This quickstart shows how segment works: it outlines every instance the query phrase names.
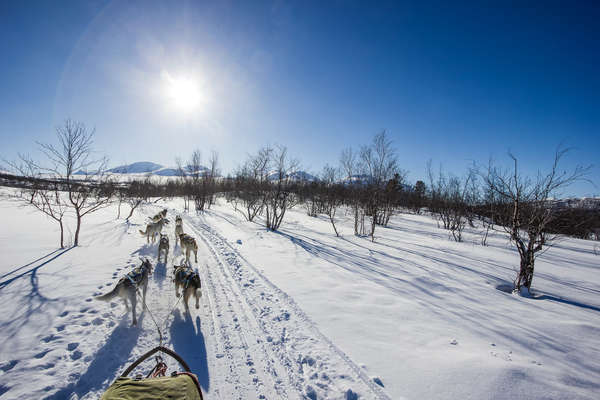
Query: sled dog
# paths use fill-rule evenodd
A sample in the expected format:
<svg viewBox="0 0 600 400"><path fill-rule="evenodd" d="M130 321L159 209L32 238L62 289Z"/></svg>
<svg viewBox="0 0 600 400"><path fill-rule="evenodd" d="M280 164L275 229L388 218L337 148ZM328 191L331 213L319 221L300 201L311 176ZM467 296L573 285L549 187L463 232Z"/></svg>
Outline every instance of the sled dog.
<svg viewBox="0 0 600 400"><path fill-rule="evenodd" d="M136 305L137 301L136 294L138 288L141 288L144 304L145 300L149 274L150 275L152 272L152 265L148 259L143 259L141 266L137 267L120 279L113 289L113 290L103 295L95 297L96 300L109 301L117 296L123 299L123 300L128 311L130 309L127 300L128 298L131 303L132 313L132 326L137 325L136 310Z"/></svg>
<svg viewBox="0 0 600 400"><path fill-rule="evenodd" d="M201 290L201 283L198 271L191 268L187 265L181 265L179 266L174 266L174 277L173 281L175 284L176 292L176 296L180 297L179 289L182 288L182 292L186 310L189 310L188 300L193 294L196 301L195 307L199 310L199 299L202 295Z"/></svg>
<svg viewBox="0 0 600 400"><path fill-rule="evenodd" d="M183 233L179 235L179 238L182 251L185 251L186 258L186 262L189 263L190 253L192 250L195 256L195 261L197 264L197 253L198 247L195 238L187 234Z"/></svg>
<svg viewBox="0 0 600 400"><path fill-rule="evenodd" d="M164 209L152 217L151 218L152 222L155 223L159 222L161 219L166 218L167 213L167 209Z"/></svg>
<svg viewBox="0 0 600 400"><path fill-rule="evenodd" d="M141 230L139 230L140 234L145 235L147 238L147 243L151 242L150 241L150 237L152 237L152 243L156 242L155 241L155 236L160 233L164 224L168 224L169 220L165 218L162 219L155 223L151 223L147 224L147 227L145 232Z"/></svg>
<svg viewBox="0 0 600 400"><path fill-rule="evenodd" d="M161 252L164 251L164 261L165 265L168 261L169 245L169 240L167 235L161 233L160 236L159 244L158 249L157 262L161 262Z"/></svg>
<svg viewBox="0 0 600 400"><path fill-rule="evenodd" d="M177 246L177 242L178 242L180 235L184 233L183 230L183 224L181 216L178 215L176 218L175 223L175 236L176 240L175 247Z"/></svg>

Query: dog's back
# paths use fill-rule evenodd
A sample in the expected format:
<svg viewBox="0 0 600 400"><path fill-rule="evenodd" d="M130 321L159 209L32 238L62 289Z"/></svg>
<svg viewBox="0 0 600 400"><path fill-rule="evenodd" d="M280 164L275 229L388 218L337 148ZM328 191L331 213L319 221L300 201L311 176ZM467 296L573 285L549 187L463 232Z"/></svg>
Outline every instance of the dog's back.
<svg viewBox="0 0 600 400"><path fill-rule="evenodd" d="M192 268L186 265L179 266L176 266L174 272L174 279L176 290L176 294L179 298L179 293L178 293L180 286L183 290L184 302L186 309L189 308L188 303L190 297L194 295L196 302L195 308L199 309L199 299L202 295L201 290L201 280L198 271L193 270Z"/></svg>

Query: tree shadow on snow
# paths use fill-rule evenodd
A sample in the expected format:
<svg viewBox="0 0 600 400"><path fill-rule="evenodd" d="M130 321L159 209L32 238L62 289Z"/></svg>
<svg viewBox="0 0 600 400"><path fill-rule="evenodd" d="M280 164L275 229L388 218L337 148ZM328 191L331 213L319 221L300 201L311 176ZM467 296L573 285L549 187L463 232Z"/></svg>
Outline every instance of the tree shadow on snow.
<svg viewBox="0 0 600 400"><path fill-rule="evenodd" d="M534 295L531 299L538 300L547 300L560 303L578 307L591 310L593 311L600 312L600 307L595 306L586 304L571 300L558 297L553 295L547 294L543 294L541 295Z"/></svg>
<svg viewBox="0 0 600 400"><path fill-rule="evenodd" d="M173 323L170 328L170 334L174 351L178 353L188 364L193 373L197 375L200 385L204 391L209 391L210 387L210 382L208 370L206 347L204 337L201 329L199 316L193 321L189 311L185 313L185 319L183 319L179 310L175 310Z"/></svg>
<svg viewBox="0 0 600 400"><path fill-rule="evenodd" d="M50 256L58 252L62 252L66 251L65 249L61 249L59 248L39 258L24 265L20 267L18 267L11 271L4 274L4 275L0 276L0 280L16 272L33 264L44 259L45 258ZM50 261L52 260L48 260L48 262ZM55 256L53 259L56 258Z"/></svg>
<svg viewBox="0 0 600 400"><path fill-rule="evenodd" d="M33 319L47 317L49 312L48 307L59 307L58 298L48 298L40 292L38 275L38 271L43 267L63 254L72 249L72 247L63 250L42 263L13 277L0 282L0 289L4 289L13 282L17 282L21 278L28 277L30 285L29 292L22 286L17 287L15 293L6 293L11 299L15 306L11 311L13 315L5 315L7 321L0 324L0 329L7 337L11 337L17 334L22 327L26 325ZM49 255L36 260L37 262ZM13 271L14 272L26 266L24 266Z"/></svg>
<svg viewBox="0 0 600 400"><path fill-rule="evenodd" d="M124 365L136 344L140 335L143 318L143 313L138 319L138 327L130 327L127 318L124 318L112 332L104 344L94 355L92 361L83 375L75 373L77 381L67 386L50 396L45 398L51 400L68 399L74 394L80 397L93 390L98 390L111 384L116 375L122 372L120 370Z"/></svg>
<svg viewBox="0 0 600 400"><path fill-rule="evenodd" d="M11 278L4 281L0 282L0 290L7 286L14 281L24 276L29 274L34 275L36 274L38 269L44 266L74 248L70 247L71 248L57 250L30 263L16 269L0 277L3 278L40 260L47 257L52 254L56 253L57 251L62 250L57 254L53 257L47 260L35 267Z"/></svg>

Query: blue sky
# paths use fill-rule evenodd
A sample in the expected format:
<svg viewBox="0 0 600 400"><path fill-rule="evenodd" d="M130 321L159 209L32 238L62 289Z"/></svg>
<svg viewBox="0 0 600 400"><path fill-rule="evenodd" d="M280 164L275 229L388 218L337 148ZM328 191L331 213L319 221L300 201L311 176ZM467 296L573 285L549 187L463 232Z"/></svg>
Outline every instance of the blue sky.
<svg viewBox="0 0 600 400"><path fill-rule="evenodd" d="M562 164L567 170L577 164L595 164L589 176L599 187L582 182L567 190L567 194L583 195L600 194L600 23L600 5L596 2L487 2L467 2L253 1L97 1L0 2L0 123L1 157L13 159L18 151L35 154L34 141L52 142L55 127L68 116L96 128L96 148L109 156L112 165L147 160L173 166L176 155L186 159L196 147L206 155L217 149L224 172L232 171L247 154L267 144L285 144L307 171L319 172L326 163L337 164L342 148L367 144L374 135L385 128L393 140L410 181L424 178L427 160L459 176L473 160L485 164L491 156L500 164L508 164L507 151L517 154L525 172L532 173L549 165L558 144L574 147ZM183 78L193 81L201 99L193 111L177 109L169 97L167 80Z"/></svg>

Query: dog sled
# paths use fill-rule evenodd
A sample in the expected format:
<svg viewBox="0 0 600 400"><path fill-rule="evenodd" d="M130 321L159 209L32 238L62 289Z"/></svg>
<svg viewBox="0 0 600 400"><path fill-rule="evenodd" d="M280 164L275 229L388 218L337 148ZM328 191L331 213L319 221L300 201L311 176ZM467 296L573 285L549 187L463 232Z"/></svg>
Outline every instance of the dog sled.
<svg viewBox="0 0 600 400"><path fill-rule="evenodd" d="M197 400L203 400L201 389L196 375L192 373L188 365L177 353L163 346L158 346L144 354L129 366L123 373L106 391L100 400L146 400L150 399ZM140 373L133 378L127 377L137 366L160 351L176 360L184 370L184 372L174 372L167 376L167 366L160 355L155 356L156 364L144 378Z"/></svg>

